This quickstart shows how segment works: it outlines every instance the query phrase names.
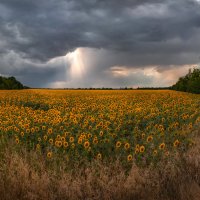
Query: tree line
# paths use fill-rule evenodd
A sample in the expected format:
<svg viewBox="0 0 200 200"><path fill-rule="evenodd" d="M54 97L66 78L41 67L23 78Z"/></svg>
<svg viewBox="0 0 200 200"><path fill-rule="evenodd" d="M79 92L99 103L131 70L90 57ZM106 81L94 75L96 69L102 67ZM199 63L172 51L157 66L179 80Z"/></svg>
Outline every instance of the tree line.
<svg viewBox="0 0 200 200"><path fill-rule="evenodd" d="M16 77L8 77L8 78L0 76L0 89L10 90L11 89L23 89L28 87L23 86L23 84L22 84L18 81L14 78Z"/></svg>
<svg viewBox="0 0 200 200"><path fill-rule="evenodd" d="M194 70L190 69L188 73L188 74L183 77L179 78L179 79L176 84L175 84L170 88L173 90L187 92L193 93L200 94L200 69L196 68L192 69Z"/></svg>

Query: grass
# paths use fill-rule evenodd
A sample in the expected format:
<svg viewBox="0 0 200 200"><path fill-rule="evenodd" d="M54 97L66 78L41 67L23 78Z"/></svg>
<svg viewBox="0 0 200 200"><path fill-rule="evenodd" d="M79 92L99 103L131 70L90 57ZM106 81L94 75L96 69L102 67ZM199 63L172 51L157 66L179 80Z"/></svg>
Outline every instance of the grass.
<svg viewBox="0 0 200 200"><path fill-rule="evenodd" d="M194 133L196 144L183 154L177 154L173 159L169 160L163 159L155 166L138 167L133 160L132 167L128 170L117 160L109 163L104 161L80 162L72 167L63 163L58 163L55 161L50 163L40 155L33 151L28 151L22 147L18 149L13 148L12 142L1 139L0 153L1 157L0 164L0 195L1 199L18 199L22 200L29 199L33 200L46 199L50 200L67 199L143 199L148 200L152 199L175 200L200 200L200 130Z"/></svg>

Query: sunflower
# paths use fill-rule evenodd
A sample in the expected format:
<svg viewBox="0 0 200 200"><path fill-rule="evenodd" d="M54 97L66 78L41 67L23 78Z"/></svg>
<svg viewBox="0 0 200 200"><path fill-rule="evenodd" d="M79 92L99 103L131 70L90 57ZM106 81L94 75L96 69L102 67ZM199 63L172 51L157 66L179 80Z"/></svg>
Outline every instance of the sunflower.
<svg viewBox="0 0 200 200"><path fill-rule="evenodd" d="M102 120L98 125L100 126L104 125L103 124Z"/></svg>
<svg viewBox="0 0 200 200"><path fill-rule="evenodd" d="M135 154L139 153L140 149L139 148L135 148Z"/></svg>
<svg viewBox="0 0 200 200"><path fill-rule="evenodd" d="M158 152L156 151L158 150L154 150L153 153L154 156L156 156Z"/></svg>
<svg viewBox="0 0 200 200"><path fill-rule="evenodd" d="M47 139L47 135L44 135L43 137L46 142Z"/></svg>
<svg viewBox="0 0 200 200"><path fill-rule="evenodd" d="M62 146L62 142L60 141L58 141L58 147L61 147Z"/></svg>
<svg viewBox="0 0 200 200"><path fill-rule="evenodd" d="M58 134L56 138L58 139L56 140L61 140L61 136L59 135Z"/></svg>
<svg viewBox="0 0 200 200"><path fill-rule="evenodd" d="M48 158L51 158L52 156L52 152L48 152L47 155Z"/></svg>
<svg viewBox="0 0 200 200"><path fill-rule="evenodd" d="M127 161L131 162L130 161L134 158L133 157L130 153L127 157Z"/></svg>
<svg viewBox="0 0 200 200"><path fill-rule="evenodd" d="M72 143L74 142L74 137L71 136L69 140L71 144Z"/></svg>
<svg viewBox="0 0 200 200"><path fill-rule="evenodd" d="M130 144L129 143L125 143L124 147L127 151L130 147Z"/></svg>
<svg viewBox="0 0 200 200"><path fill-rule="evenodd" d="M82 139L81 136L78 140L78 144L82 144Z"/></svg>
<svg viewBox="0 0 200 200"><path fill-rule="evenodd" d="M141 154L142 153L145 151L145 147L142 145L142 147L141 145L139 149Z"/></svg>
<svg viewBox="0 0 200 200"><path fill-rule="evenodd" d="M116 146L116 148L119 148L121 146L121 142L119 141L117 141Z"/></svg>
<svg viewBox="0 0 200 200"><path fill-rule="evenodd" d="M26 124L24 125L26 129L29 128L29 124Z"/></svg>
<svg viewBox="0 0 200 200"><path fill-rule="evenodd" d="M22 132L20 133L23 138L24 136L24 132Z"/></svg>
<svg viewBox="0 0 200 200"><path fill-rule="evenodd" d="M19 138L16 138L15 140L16 144L19 144L20 140L19 142Z"/></svg>
<svg viewBox="0 0 200 200"><path fill-rule="evenodd" d="M100 153L97 154L97 159L101 160L102 158L102 154Z"/></svg>
<svg viewBox="0 0 200 200"><path fill-rule="evenodd" d="M55 141L55 146L57 147L61 147L62 146L62 142L60 141Z"/></svg>
<svg viewBox="0 0 200 200"><path fill-rule="evenodd" d="M145 138L145 134L143 132L141 136L142 138L143 140Z"/></svg>
<svg viewBox="0 0 200 200"><path fill-rule="evenodd" d="M26 133L30 134L28 133L30 133L30 129L26 129Z"/></svg>
<svg viewBox="0 0 200 200"><path fill-rule="evenodd" d="M39 131L39 127L35 127L35 131L38 132Z"/></svg>
<svg viewBox="0 0 200 200"><path fill-rule="evenodd" d="M87 149L90 145L89 141L85 141L84 143L84 147Z"/></svg>
<svg viewBox="0 0 200 200"><path fill-rule="evenodd" d="M53 138L49 139L49 143L52 144L53 144L53 139L51 139Z"/></svg>
<svg viewBox="0 0 200 200"><path fill-rule="evenodd" d="M86 139L86 135L84 133L82 136L83 139Z"/></svg>
<svg viewBox="0 0 200 200"><path fill-rule="evenodd" d="M31 128L31 133L34 133L35 132L35 128Z"/></svg>
<svg viewBox="0 0 200 200"><path fill-rule="evenodd" d="M180 144L179 140L176 140L173 144L174 147L176 147Z"/></svg>
<svg viewBox="0 0 200 200"><path fill-rule="evenodd" d="M99 135L102 137L104 133L102 132L104 131L100 131Z"/></svg>
<svg viewBox="0 0 200 200"><path fill-rule="evenodd" d="M153 140L153 136L148 136L146 141L149 142L151 142Z"/></svg>
<svg viewBox="0 0 200 200"><path fill-rule="evenodd" d="M96 129L100 128L99 127L99 125L96 125Z"/></svg>
<svg viewBox="0 0 200 200"><path fill-rule="evenodd" d="M93 144L98 144L98 139L93 139Z"/></svg>
<svg viewBox="0 0 200 200"><path fill-rule="evenodd" d="M67 148L68 146L68 142L65 141L63 144L64 148Z"/></svg>
<svg viewBox="0 0 200 200"><path fill-rule="evenodd" d="M47 132L49 135L53 133L53 132L52 128L49 128ZM42 128L42 130L46 130L44 129Z"/></svg>
<svg viewBox="0 0 200 200"><path fill-rule="evenodd" d="M161 143L159 146L159 149L163 150L165 147L165 143Z"/></svg>

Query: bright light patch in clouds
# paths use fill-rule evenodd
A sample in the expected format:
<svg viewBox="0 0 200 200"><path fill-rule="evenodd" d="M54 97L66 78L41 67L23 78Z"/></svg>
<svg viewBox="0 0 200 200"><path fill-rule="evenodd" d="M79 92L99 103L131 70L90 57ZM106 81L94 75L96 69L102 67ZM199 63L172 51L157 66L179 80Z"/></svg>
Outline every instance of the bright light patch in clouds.
<svg viewBox="0 0 200 200"><path fill-rule="evenodd" d="M128 70L126 67L114 66L115 67L111 67L110 70L110 71L114 77L128 76L131 71L132 70Z"/></svg>
<svg viewBox="0 0 200 200"><path fill-rule="evenodd" d="M67 54L66 57L67 60L70 64L70 71L69 73L70 79L78 79L83 77L85 73L86 69L87 71L84 61L84 56L83 54L84 50L80 48L77 48L76 50Z"/></svg>
<svg viewBox="0 0 200 200"><path fill-rule="evenodd" d="M158 65L139 67L141 66L122 66L112 65L117 58L112 56L114 55L106 50L101 49L85 48L78 48L64 56L56 59L50 62L65 62L65 75L62 80L53 82L48 85L48 87L58 88L77 87L83 88L86 87L110 87L111 84L113 88L126 87L131 87L135 88L140 87L156 87L158 86L163 87L171 85L175 83L178 79L178 77L184 76L188 71L189 69L194 67L196 65L171 65L167 67L158 66ZM108 70L106 65L110 66ZM108 63L109 57L111 59ZM106 60L106 62L102 61Z"/></svg>
<svg viewBox="0 0 200 200"><path fill-rule="evenodd" d="M138 67L126 68L128 67L122 66L114 66L110 68L111 69L105 72L109 74L115 78L125 78L127 77L129 81L127 84L128 87L157 87L159 83L160 88L161 87L172 85L177 81L177 77L181 77L188 73L189 68L198 67L194 65L185 65L183 66L172 66L171 65L169 69L162 69L160 72L159 66L151 66L145 67L142 69ZM135 79L137 79L138 83L139 84L134 84ZM148 80L148 83L145 83L145 80ZM138 77L141 77L140 82L138 78Z"/></svg>

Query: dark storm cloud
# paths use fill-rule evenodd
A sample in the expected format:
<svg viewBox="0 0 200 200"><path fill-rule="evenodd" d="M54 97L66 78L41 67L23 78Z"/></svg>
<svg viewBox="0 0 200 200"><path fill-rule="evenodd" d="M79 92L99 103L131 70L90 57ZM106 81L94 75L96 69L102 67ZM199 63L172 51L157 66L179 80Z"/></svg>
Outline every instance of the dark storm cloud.
<svg viewBox="0 0 200 200"><path fill-rule="evenodd" d="M25 65L28 69L24 70L24 81L26 78L26 83L36 82L33 79L29 78L29 82L26 77L31 77L31 73L36 77L41 77L47 84L49 76L53 81L60 74L64 67L54 65L48 68L48 61L53 58L65 55L69 52L79 47L86 47L104 49L109 52L104 57L100 56L96 58L97 62L94 66L94 74L113 66L118 65L133 67L143 67L153 65L157 65L163 68L167 68L167 65L177 65L198 63L200 52L200 4L194 0L107 0L36 0L32 1L22 0L1 0L0 5L0 74L7 70L7 74L11 74L11 72L17 75L17 70L21 72ZM9 55L11 51L18 55L17 59L25 59L24 65L20 66L21 62L16 62L14 66L7 67L5 59L10 59ZM46 64L46 68L40 68L40 63ZM42 84L38 78L36 86ZM8 68L12 71L8 72ZM26 61L30 62L28 65Z"/></svg>
<svg viewBox="0 0 200 200"><path fill-rule="evenodd" d="M62 81L66 80L66 73L65 75L66 68L66 64L61 56L48 62L44 63L37 63L24 59L22 59L19 55L12 51L11 51L6 54L2 54L1 56L0 63L0 75L9 76L14 76L25 85L33 87L48 87L49 83L51 83L57 81Z"/></svg>
<svg viewBox="0 0 200 200"><path fill-rule="evenodd" d="M175 1L169 0L164 1L154 0L127 0L123 1L115 0L111 0L107 1L103 0L84 0L80 1L76 0L66 1L63 0L59 1L52 0L48 1L40 0L31 1L1 0L0 7L5 12L0 15L1 40L6 41L1 51L13 50L28 58L44 61L54 57L64 55L68 52L78 47L86 47L103 48L118 51L125 51L137 54L167 53L171 54L183 52L193 51L197 52L199 43L196 39L199 34L200 18L199 5L191 0L179 0ZM177 43L175 39L179 39L181 43ZM186 42L185 46L182 42Z"/></svg>

